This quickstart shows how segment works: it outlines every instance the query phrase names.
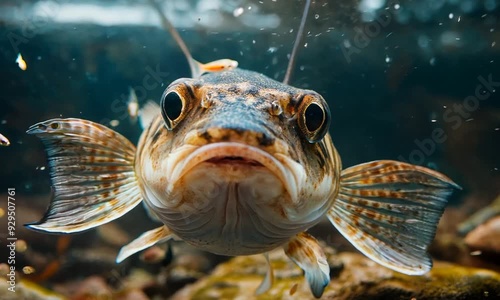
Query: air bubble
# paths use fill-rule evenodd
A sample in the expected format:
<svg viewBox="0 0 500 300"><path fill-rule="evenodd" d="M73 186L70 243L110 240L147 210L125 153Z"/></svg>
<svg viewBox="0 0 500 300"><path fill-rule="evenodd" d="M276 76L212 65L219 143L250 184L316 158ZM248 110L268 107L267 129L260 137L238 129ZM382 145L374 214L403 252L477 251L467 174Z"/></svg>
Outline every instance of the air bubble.
<svg viewBox="0 0 500 300"><path fill-rule="evenodd" d="M233 11L233 15L234 17L238 17L242 15L244 11L244 8L240 7L238 8L237 8Z"/></svg>

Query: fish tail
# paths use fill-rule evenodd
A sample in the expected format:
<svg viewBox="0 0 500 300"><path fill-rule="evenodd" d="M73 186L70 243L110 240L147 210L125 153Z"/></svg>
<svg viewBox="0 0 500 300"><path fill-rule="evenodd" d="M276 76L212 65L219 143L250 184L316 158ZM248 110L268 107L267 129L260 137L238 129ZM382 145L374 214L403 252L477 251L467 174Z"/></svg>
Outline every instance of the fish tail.
<svg viewBox="0 0 500 300"><path fill-rule="evenodd" d="M461 188L447 177L440 173L426 168L396 161L382 160L361 164L344 170L341 175L341 185L339 194L328 214L328 218L332 223L357 249L370 258L384 266L405 274L414 275L424 274L432 268L432 262L427 252L427 248L434 238L437 225L447 202L447 198L454 188Z"/></svg>
<svg viewBox="0 0 500 300"><path fill-rule="evenodd" d="M111 221L125 214L141 202L142 198L134 170L135 148L125 137L102 125L81 119L51 119L31 126L26 133L38 136L44 144L47 152L54 193L46 212L41 221L24 225L29 228L46 232L61 233L70 233L83 231Z"/></svg>

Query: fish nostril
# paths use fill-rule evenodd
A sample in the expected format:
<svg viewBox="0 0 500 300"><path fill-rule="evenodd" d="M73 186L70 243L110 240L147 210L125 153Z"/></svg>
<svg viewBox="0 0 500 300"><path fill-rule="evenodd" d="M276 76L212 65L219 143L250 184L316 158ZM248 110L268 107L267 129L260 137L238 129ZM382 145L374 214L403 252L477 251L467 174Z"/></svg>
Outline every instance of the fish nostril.
<svg viewBox="0 0 500 300"><path fill-rule="evenodd" d="M212 127L205 130L199 130L196 132L187 133L185 141L190 144L201 144L221 142L239 142L255 146L268 147L275 144L275 139L269 134L264 132L249 130L241 130L241 128L228 128Z"/></svg>
<svg viewBox="0 0 500 300"><path fill-rule="evenodd" d="M274 144L274 138L273 138L268 135L264 133L261 134L257 136L257 140L260 146L264 146L265 147L270 146Z"/></svg>
<svg viewBox="0 0 500 300"><path fill-rule="evenodd" d="M207 142L211 141L212 137L210 133L208 131L204 131L200 134L200 138L201 137L207 141L209 141Z"/></svg>

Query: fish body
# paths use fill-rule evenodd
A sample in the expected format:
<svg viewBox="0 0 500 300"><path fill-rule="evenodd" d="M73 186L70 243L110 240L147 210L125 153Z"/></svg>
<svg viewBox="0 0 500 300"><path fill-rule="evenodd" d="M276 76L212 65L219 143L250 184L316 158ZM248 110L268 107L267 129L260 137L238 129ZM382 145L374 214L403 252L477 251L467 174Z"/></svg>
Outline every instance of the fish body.
<svg viewBox="0 0 500 300"><path fill-rule="evenodd" d="M320 95L312 91L295 89L270 79L259 73L238 69L233 71L206 75L198 79L182 79L175 82L165 91L163 98L164 113L158 115L142 135L139 143L135 165L139 184L147 205L172 232L192 245L214 253L228 255L243 255L259 253L271 250L288 241L290 237L303 231L318 223L328 210L339 188L340 162L339 157L328 135L321 143L311 144L303 135L295 117L311 103L327 109L326 103ZM183 102L183 108L170 130L165 125L165 118L172 114L167 106L175 106L175 102ZM325 114L323 123L317 130L325 131L328 125Z"/></svg>
<svg viewBox="0 0 500 300"><path fill-rule="evenodd" d="M306 231L326 217L359 250L380 264L406 274L416 275L426 273L433 264L425 250L434 237L437 224L446 204L446 198L457 185L447 177L433 170L400 162L386 160L370 162L342 170L341 161L328 132L331 117L328 105L321 95L311 90L299 89L273 80L259 73L235 68L192 78L181 78L170 84L163 94L160 105L150 104L145 121L141 121L146 127L136 148L124 137L105 126L81 119L53 119L33 125L27 132L39 136L47 147L55 193L48 210L42 220L27 227L47 232L71 233L90 229L120 217L144 200L150 215L164 224L147 232L122 248L117 258L118 262L139 251L162 241L177 237L198 248L221 255L243 255L263 253L282 247L287 255L304 271L314 296L320 297L329 281L329 268L319 243ZM257 293L264 293L273 283L271 266Z"/></svg>
<svg viewBox="0 0 500 300"><path fill-rule="evenodd" d="M211 73L232 70L238 67L238 62L234 60L228 59L222 59L206 63L205 64L197 61L193 58L189 58L188 61L193 74L193 78L199 78L203 74L213 72Z"/></svg>

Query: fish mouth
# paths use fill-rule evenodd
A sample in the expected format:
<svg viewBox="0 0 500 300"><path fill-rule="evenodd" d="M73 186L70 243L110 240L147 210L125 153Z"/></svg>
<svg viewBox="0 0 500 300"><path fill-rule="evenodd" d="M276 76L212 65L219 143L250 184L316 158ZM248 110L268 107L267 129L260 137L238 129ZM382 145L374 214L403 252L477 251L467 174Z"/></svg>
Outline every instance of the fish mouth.
<svg viewBox="0 0 500 300"><path fill-rule="evenodd" d="M257 147L247 145L235 142L219 142L197 147L189 154L185 155L173 166L167 189L167 191L172 191L176 182L191 170L201 164L206 162L221 165L231 165L255 167L264 167L280 179L284 187L291 197L291 199L297 199L300 188L300 176L297 177L296 166L290 168L289 161L284 154L278 153L273 155Z"/></svg>
<svg viewBox="0 0 500 300"><path fill-rule="evenodd" d="M238 156L219 156L221 157L216 157L206 160L206 162L217 164L241 165L255 166L256 167L261 166L265 166L264 165L257 161L252 159L248 159L244 157Z"/></svg>

